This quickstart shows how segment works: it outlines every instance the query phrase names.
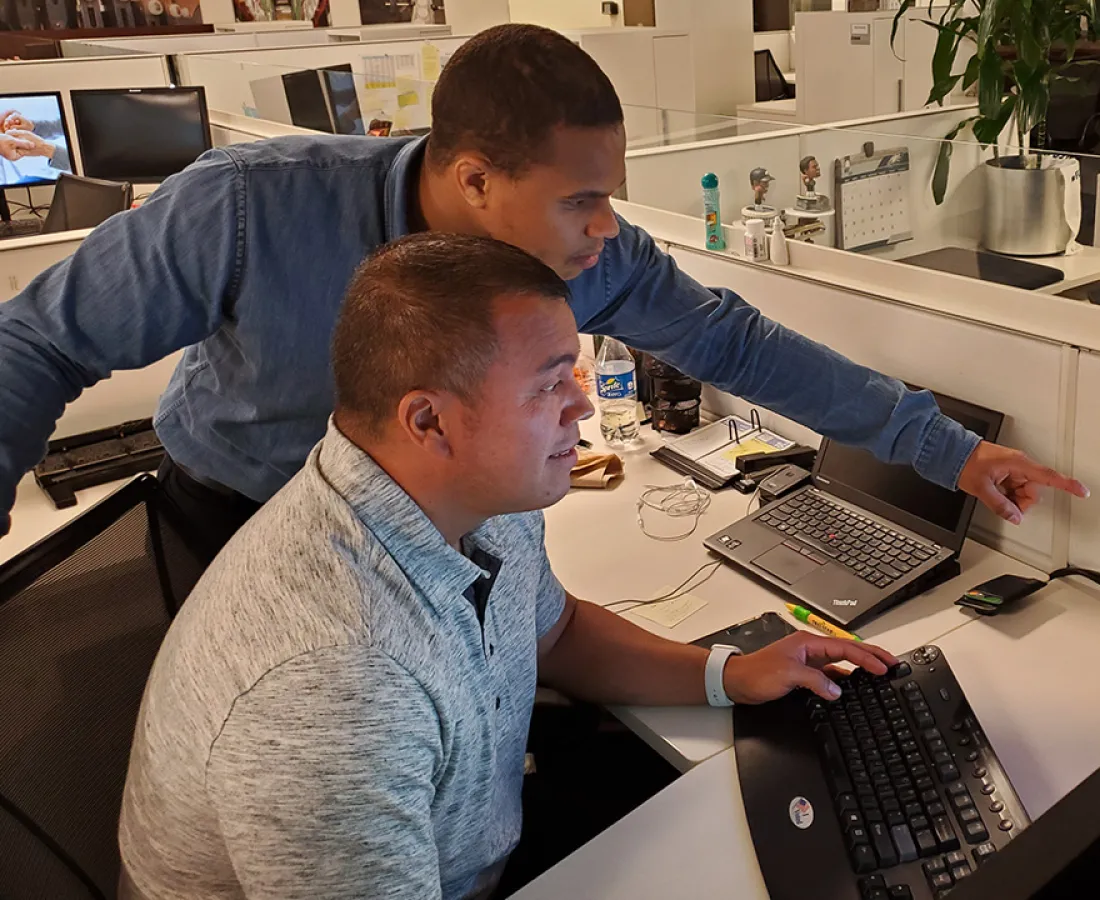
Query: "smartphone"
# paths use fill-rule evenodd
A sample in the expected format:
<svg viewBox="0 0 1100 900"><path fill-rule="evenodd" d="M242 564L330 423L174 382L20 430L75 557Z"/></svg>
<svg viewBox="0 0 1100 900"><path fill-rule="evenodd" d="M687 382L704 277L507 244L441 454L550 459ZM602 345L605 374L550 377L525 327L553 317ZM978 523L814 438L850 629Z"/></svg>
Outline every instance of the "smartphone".
<svg viewBox="0 0 1100 900"><path fill-rule="evenodd" d="M769 611L757 617L706 636L693 642L697 646L708 648L716 644L723 644L735 646L744 654L748 654L764 647L797 630L776 612Z"/></svg>

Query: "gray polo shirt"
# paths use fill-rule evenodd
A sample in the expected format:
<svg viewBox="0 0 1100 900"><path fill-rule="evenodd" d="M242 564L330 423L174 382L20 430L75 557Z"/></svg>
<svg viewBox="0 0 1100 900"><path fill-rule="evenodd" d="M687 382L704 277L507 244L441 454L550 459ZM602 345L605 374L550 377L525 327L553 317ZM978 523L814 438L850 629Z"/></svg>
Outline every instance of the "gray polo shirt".
<svg viewBox="0 0 1100 900"><path fill-rule="evenodd" d="M464 555L449 547L411 497L332 425L299 474L234 537L198 584L169 631L146 688L131 757L120 826L122 858L131 894L151 900L403 898L466 898L490 889L519 837L524 751L536 683L536 642L561 616L565 594L547 564L541 513L494 517L466 538ZM481 601L491 578L491 590L482 610L472 601L479 578Z"/></svg>

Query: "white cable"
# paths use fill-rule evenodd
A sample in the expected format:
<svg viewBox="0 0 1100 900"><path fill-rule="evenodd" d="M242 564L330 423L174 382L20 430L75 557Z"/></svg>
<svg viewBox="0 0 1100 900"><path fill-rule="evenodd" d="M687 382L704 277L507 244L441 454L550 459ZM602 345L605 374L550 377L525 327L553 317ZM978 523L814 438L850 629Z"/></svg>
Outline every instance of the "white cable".
<svg viewBox="0 0 1100 900"><path fill-rule="evenodd" d="M682 483L664 486L647 485L639 497L637 503L637 518L640 529L646 536L659 541L672 542L682 540L692 535L696 530L701 517L709 507L712 494L699 486L689 477ZM671 518L694 517L691 529L681 534L668 536L653 534L647 530L644 519L644 512L646 508L658 511Z"/></svg>

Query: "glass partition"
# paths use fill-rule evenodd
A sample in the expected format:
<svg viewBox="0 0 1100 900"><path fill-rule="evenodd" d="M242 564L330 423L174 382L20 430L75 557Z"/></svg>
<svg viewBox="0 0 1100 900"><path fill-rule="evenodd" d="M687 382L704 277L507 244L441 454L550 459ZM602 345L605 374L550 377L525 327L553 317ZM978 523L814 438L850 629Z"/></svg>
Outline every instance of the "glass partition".
<svg viewBox="0 0 1100 900"><path fill-rule="evenodd" d="M703 123L668 141L632 142L628 157L625 196L629 201L699 218L699 246L704 236L702 175L713 172L719 180L722 222L737 229L750 219L763 219L768 232L778 222L789 237L868 256L908 263L1050 293L1067 292L1076 299L1092 299L1091 281L1097 281L1096 298L1100 301L1100 252L1094 245L1099 157L1078 147L1100 145L1100 128L1067 138L1058 148L1033 151L1024 165L1015 146L982 147L965 127L950 143L943 138L976 113L972 104L921 111L848 126L792 126L776 130L773 124L731 120Z"/></svg>

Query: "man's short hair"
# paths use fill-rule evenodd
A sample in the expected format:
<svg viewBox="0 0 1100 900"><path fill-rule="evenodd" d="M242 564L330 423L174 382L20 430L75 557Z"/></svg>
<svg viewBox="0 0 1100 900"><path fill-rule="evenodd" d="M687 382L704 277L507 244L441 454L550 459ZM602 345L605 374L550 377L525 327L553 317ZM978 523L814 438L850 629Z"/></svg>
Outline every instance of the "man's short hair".
<svg viewBox="0 0 1100 900"><path fill-rule="evenodd" d="M428 164L435 167L448 165L460 151L478 151L496 167L514 177L545 157L551 135L557 127L612 127L623 124L623 110L610 80L591 57L562 33L534 25L508 24L487 29L462 44L445 67L432 94L432 126L427 145Z"/></svg>
<svg viewBox="0 0 1100 900"><path fill-rule="evenodd" d="M350 282L333 337L333 363L337 410L351 414L368 435L378 437L395 414L401 398L413 390L444 390L468 400L477 395L498 347L494 322L494 300L503 295L525 295L552 299L569 297L569 288L554 271L519 248L485 237L431 232L409 235L381 248L361 265Z"/></svg>

